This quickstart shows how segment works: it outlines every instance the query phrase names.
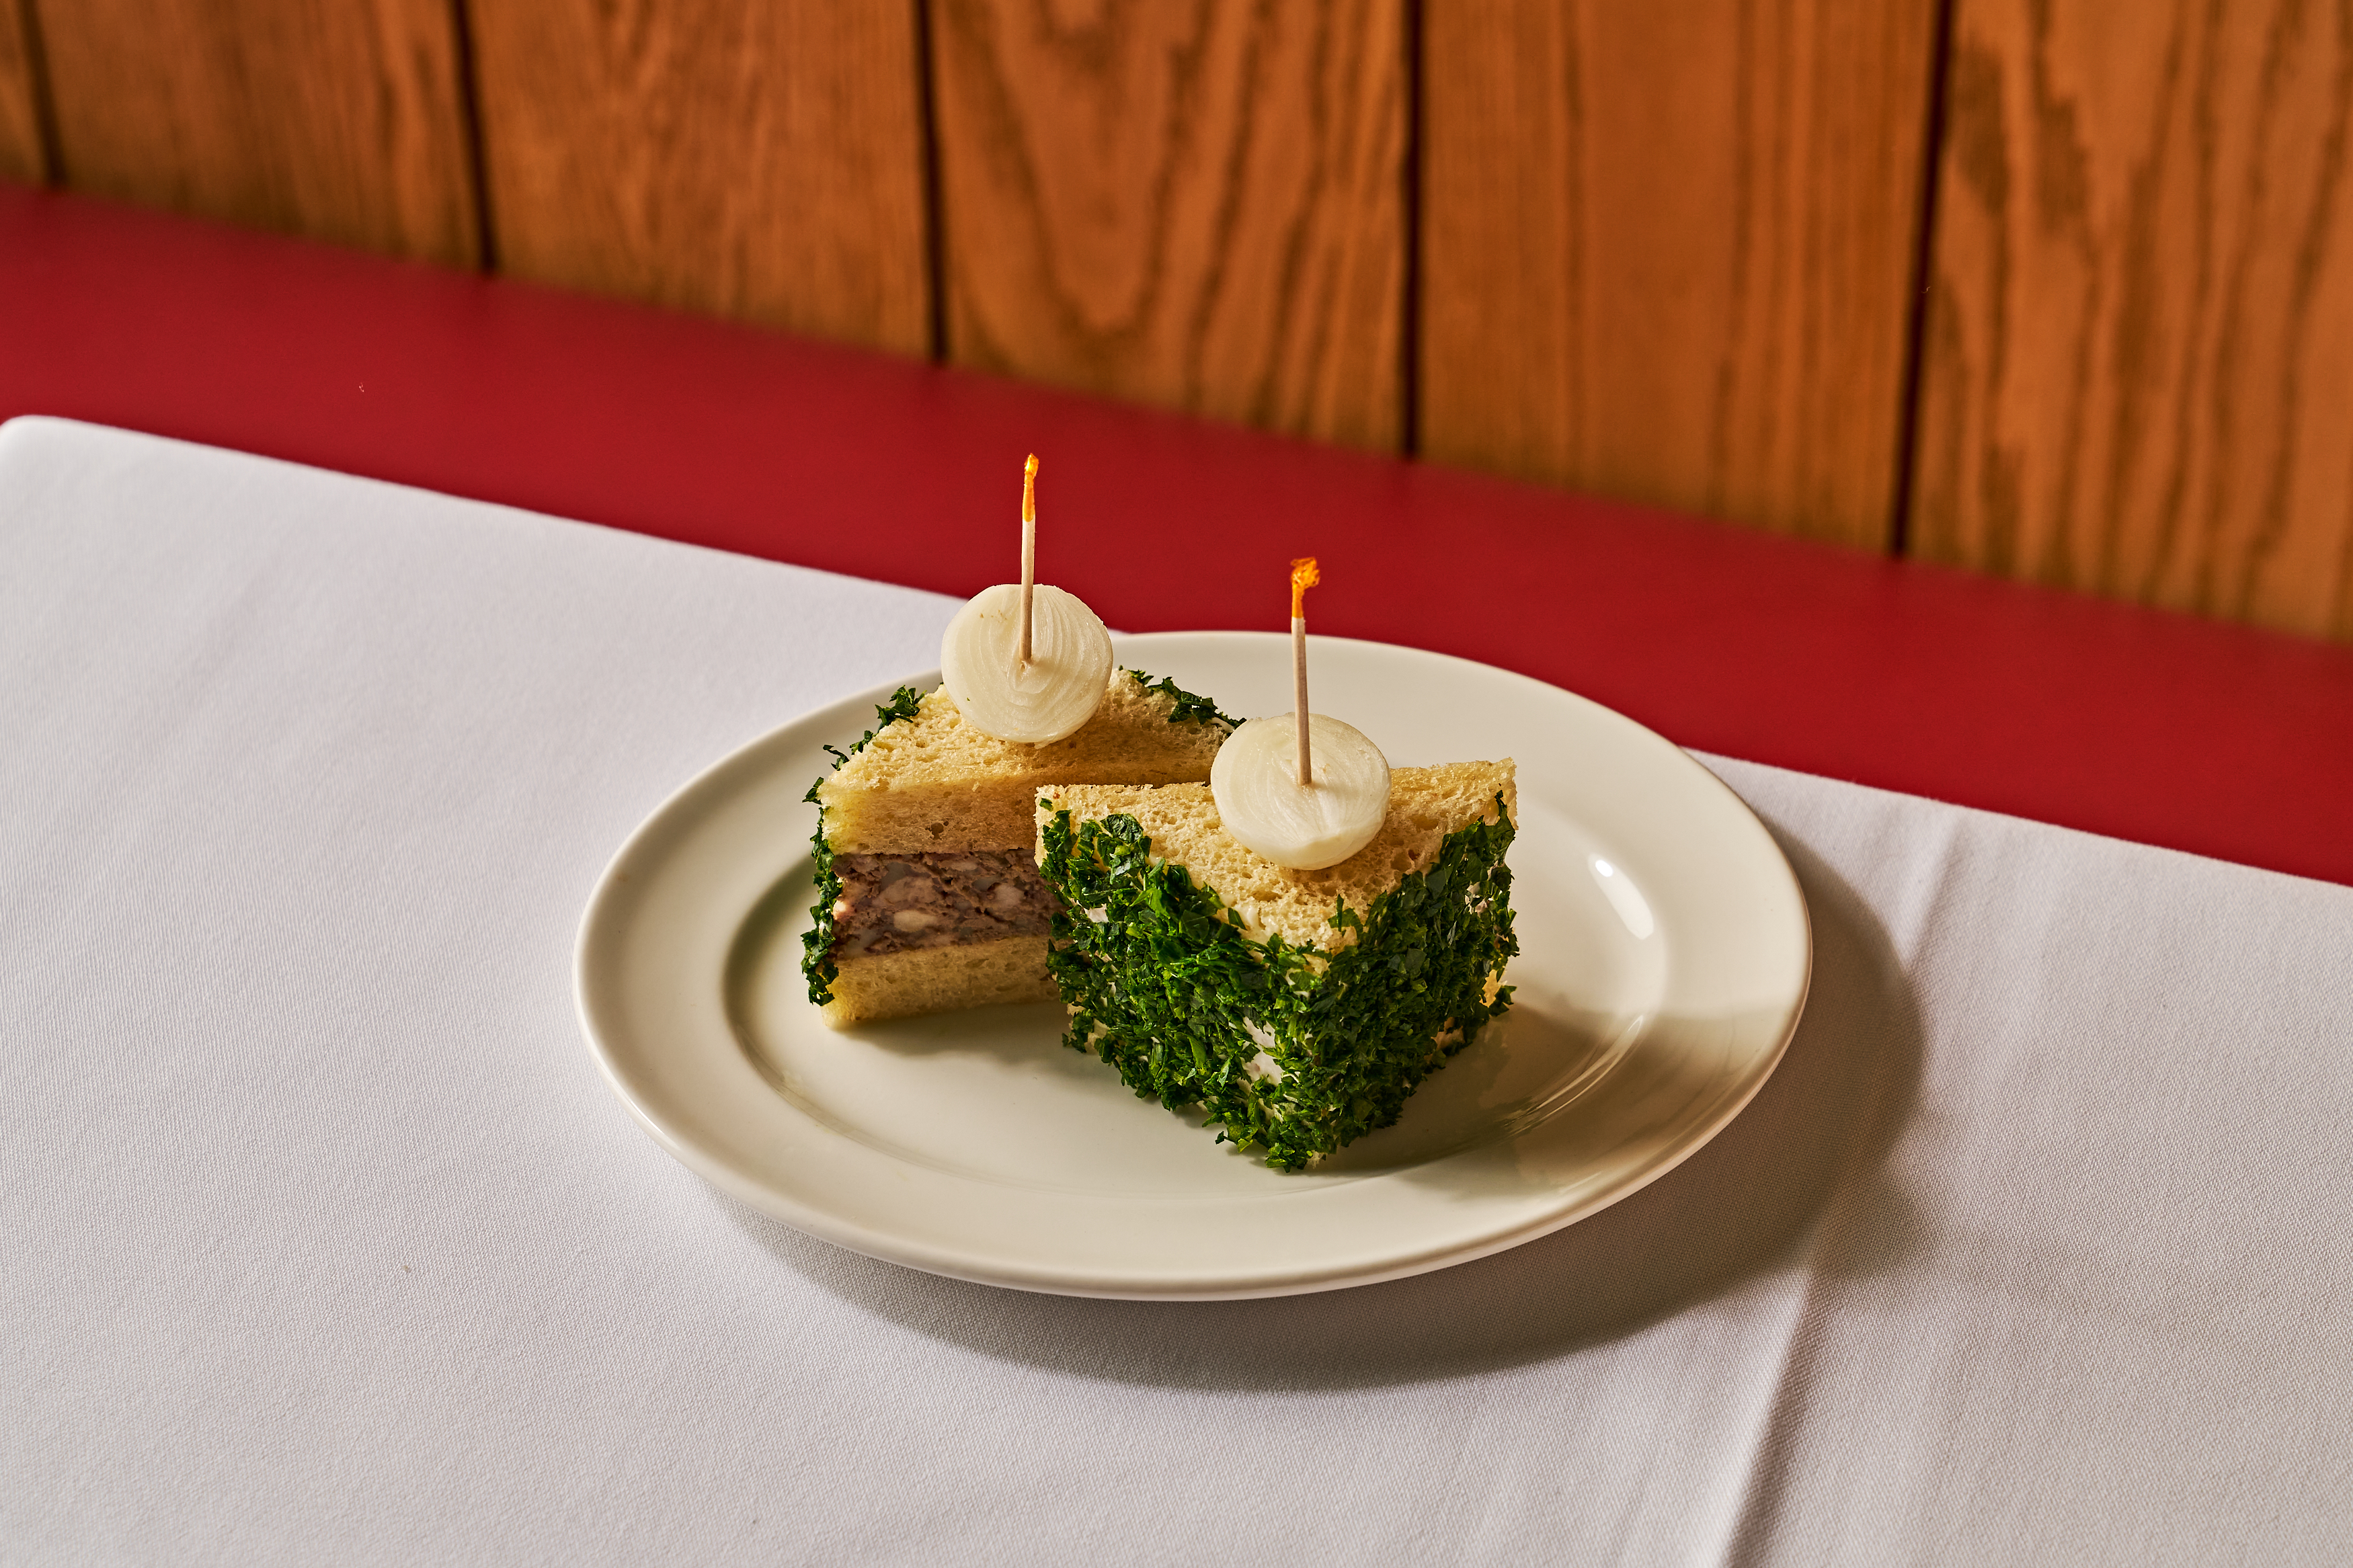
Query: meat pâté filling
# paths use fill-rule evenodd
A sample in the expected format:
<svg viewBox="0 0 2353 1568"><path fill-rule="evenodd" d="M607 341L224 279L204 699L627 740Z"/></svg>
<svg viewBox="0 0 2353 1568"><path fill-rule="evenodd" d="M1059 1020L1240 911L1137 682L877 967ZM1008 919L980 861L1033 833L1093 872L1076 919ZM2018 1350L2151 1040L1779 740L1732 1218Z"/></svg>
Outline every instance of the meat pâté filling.
<svg viewBox="0 0 2353 1568"><path fill-rule="evenodd" d="M1062 904L1039 874L1031 848L896 854L838 854L832 865L843 886L833 909L835 961L1047 933Z"/></svg>

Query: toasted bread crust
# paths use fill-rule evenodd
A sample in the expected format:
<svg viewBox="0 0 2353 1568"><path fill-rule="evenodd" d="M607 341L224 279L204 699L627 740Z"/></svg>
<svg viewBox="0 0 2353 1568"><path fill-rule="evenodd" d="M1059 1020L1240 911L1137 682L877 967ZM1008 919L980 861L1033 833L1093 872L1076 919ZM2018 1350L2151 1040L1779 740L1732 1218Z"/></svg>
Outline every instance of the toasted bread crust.
<svg viewBox="0 0 2353 1568"><path fill-rule="evenodd" d="M825 1021L837 1028L860 1023L993 1004L1053 1001L1059 994L1046 964L1048 937L1042 934L859 957L841 961L831 986L833 999L821 1009Z"/></svg>
<svg viewBox="0 0 2353 1568"><path fill-rule="evenodd" d="M1088 724L1063 741L1040 745L999 741L965 725L944 687L923 699L916 717L889 725L819 786L827 841L837 853L906 854L934 850L1024 848L1032 844L1034 791L1050 785L1112 783L1160 784L1205 780L1227 730L1214 723L1170 721L1174 699L1146 689L1128 671L1113 668L1102 705Z"/></svg>
<svg viewBox="0 0 2353 1568"><path fill-rule="evenodd" d="M1244 919L1252 938L1280 934L1286 943L1329 952L1356 940L1354 931L1331 925L1336 898L1362 914L1379 895L1396 887L1402 877L1431 865L1445 837L1476 821L1495 821L1500 795L1504 811L1516 826L1515 767L1508 759L1392 770L1388 815L1379 833L1366 847L1336 866L1309 872L1282 868L1246 848L1224 831L1208 785L1184 782L1162 785L1076 784L1041 789L1037 797L1037 826L1064 808L1078 821L1124 814L1134 817L1151 841L1154 858L1183 865L1198 885L1208 886Z"/></svg>

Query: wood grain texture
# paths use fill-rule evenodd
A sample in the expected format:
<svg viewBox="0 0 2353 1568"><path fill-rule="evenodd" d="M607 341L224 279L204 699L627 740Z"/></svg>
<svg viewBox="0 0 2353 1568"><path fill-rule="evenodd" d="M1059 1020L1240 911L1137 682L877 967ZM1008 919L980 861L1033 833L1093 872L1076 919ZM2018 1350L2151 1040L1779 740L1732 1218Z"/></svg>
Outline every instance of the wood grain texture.
<svg viewBox="0 0 2353 1568"><path fill-rule="evenodd" d="M913 0L850 5L813 0L472 0L471 10L495 246L502 269L520 277L631 297L913 353L931 348L921 88Z"/></svg>
<svg viewBox="0 0 2353 1568"><path fill-rule="evenodd" d="M2353 193L2347 189L2348 114L2353 116L2353 0L1961 0L1954 47L1922 399L1921 459L1912 533L1924 558L2315 634L2353 638Z"/></svg>
<svg viewBox="0 0 2353 1568"><path fill-rule="evenodd" d="M0 0L0 179L21 184L40 184L46 180L47 164L41 121L35 47L26 0Z"/></svg>
<svg viewBox="0 0 2353 1568"><path fill-rule="evenodd" d="M1936 25L1934 0L1698 0L1644 7L1587 0L1431 0L1425 14L1420 429L1426 456L1856 545L1885 547L1893 521Z"/></svg>
<svg viewBox="0 0 2353 1568"><path fill-rule="evenodd" d="M1377 449L1394 449L1401 431L1407 80L1402 0L1303 0L1279 5L1229 0L934 0L932 14L949 356L963 363Z"/></svg>
<svg viewBox="0 0 2353 1568"><path fill-rule="evenodd" d="M475 266L480 249L450 0L52 0L39 8L64 184L79 190L446 263Z"/></svg>

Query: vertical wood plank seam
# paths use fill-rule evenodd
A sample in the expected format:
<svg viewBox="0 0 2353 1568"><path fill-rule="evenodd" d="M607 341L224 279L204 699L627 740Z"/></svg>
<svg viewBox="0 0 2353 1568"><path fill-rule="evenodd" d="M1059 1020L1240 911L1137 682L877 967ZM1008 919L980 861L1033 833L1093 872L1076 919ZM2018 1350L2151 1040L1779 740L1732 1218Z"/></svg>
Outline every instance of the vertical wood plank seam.
<svg viewBox="0 0 2353 1568"><path fill-rule="evenodd" d="M1145 250L1146 260L1137 306L1119 334L1133 341L1141 338L1157 313L1164 288L1171 282L1172 236L1177 228L1180 172L1190 163L1195 142L1191 129L1201 121L1193 107L1210 91L1207 70L1214 52L1216 18L1205 14L1191 46L1170 50L1172 86L1160 142L1166 150L1152 176ZM1202 386L1200 329L1206 326L1223 290L1226 260L1231 254L1233 234L1241 218L1240 187L1257 122L1254 108L1258 37L1246 23L1242 79L1245 83L1218 205L1205 247L1208 259L1199 288L1201 301L1181 350L1179 407L1197 409ZM1067 321L1079 335L1087 330L1076 290L1065 285L1060 257L1048 256L1048 273ZM1097 354L1098 373L1104 360Z"/></svg>
<svg viewBox="0 0 2353 1568"><path fill-rule="evenodd" d="M1750 318L1757 162L1757 23L1756 0L1744 0L1737 9L1734 43L1735 76L1733 123L1736 129L1730 224L1725 270L1731 281L1725 325L1717 353L1707 419L1705 473L1701 510L1707 515L1723 515L1727 511L1726 478L1732 467L1733 412L1736 405L1740 365Z"/></svg>
<svg viewBox="0 0 2353 1568"><path fill-rule="evenodd" d="M66 157L63 144L57 137L57 100L49 96L49 51L40 37L40 6L36 0L22 0L16 6L16 27L24 37L24 69L33 89L33 132L40 141L40 184L54 188L66 183Z"/></svg>
<svg viewBox="0 0 2353 1568"><path fill-rule="evenodd" d="M2353 52L2348 49L2348 6L2339 0L2332 114L2325 135L2313 203L2296 250L2294 278L2284 342L2291 347L2281 362L2277 424L2279 432L2259 521L2249 546L2247 564L2230 614L2243 620L2252 617L2264 565L2289 530L2298 419L2303 408L2302 355L2296 350L2306 341L2306 325L2325 272L2325 253L2346 163L2348 110L2353 107ZM2272 58L2266 62L2265 99L2279 96L2279 78L2286 73L2291 41L2284 26L2274 34ZM2263 150L2259 142L2250 153L2259 169ZM2331 606L2330 622L2339 619L2343 605Z"/></svg>
<svg viewBox="0 0 2353 1568"><path fill-rule="evenodd" d="M1398 367L1398 453L1407 459L1418 458L1420 451L1422 264L1422 198L1424 184L1424 50L1426 36L1422 0L1403 0L1400 17L1403 52L1405 142L1400 162L1401 197L1400 220L1401 237Z"/></svg>
<svg viewBox="0 0 2353 1568"><path fill-rule="evenodd" d="M1582 28L1587 18L1581 7L1567 7L1561 14L1560 89L1568 155L1560 161L1562 210L1567 216L1562 249L1566 259L1560 341L1570 348L1560 355L1556 372L1562 390L1562 424L1569 435L1564 445L1573 472L1589 470L1597 443L1588 412L1587 355L1589 295L1586 160L1590 154L1583 89L1587 59L1586 41Z"/></svg>
<svg viewBox="0 0 2353 1568"><path fill-rule="evenodd" d="M2340 532L2339 563L2335 599L2326 634L2339 639L2353 640L2353 504L2348 504ZM2348 82L2348 74L2353 74L2353 0L2339 0L2336 8L2337 45L2339 55L2340 113L2348 98L2353 96L2353 82ZM2317 221L2312 232L2316 236L2323 232ZM2310 258L2316 270L2320 260L2316 255Z"/></svg>
<svg viewBox="0 0 2353 1568"><path fill-rule="evenodd" d="M2282 47L2300 9L2295 0L2288 0L2267 30L2245 160L2245 221L2238 227L2216 316L2213 355L2205 384L2212 455L2206 466L2203 504L2196 541L2199 560L2189 603L2201 612L2243 618L2250 604L2245 593L2232 593L2221 557L2226 545L2232 498L2238 488L2232 460L2245 441L2235 385L2248 353L2249 282L2263 249L2263 232L2274 189L2263 156L2271 141L2285 61ZM2211 172L2221 163L2221 124L2209 86L2221 75L2218 50L2210 41L2201 75L2198 121L2201 142L2201 173L2217 187ZM2211 0L2207 36L2214 38L2224 20L2221 0ZM2160 582L2160 560L2135 595L2146 600L2153 596ZM2295 357L2292 347L2282 361L2291 373ZM2284 421L2295 414L2292 405L2275 411ZM2209 216L2209 226L2219 234L2220 217ZM2203 323L2192 317L2192 332ZM2253 580L2242 574L2240 588Z"/></svg>
<svg viewBox="0 0 2353 1568"><path fill-rule="evenodd" d="M449 0L450 19L458 117L465 148L467 177L471 186L471 205L476 226L475 268L483 274L495 274L500 264L488 171L484 121L481 110L469 0Z"/></svg>
<svg viewBox="0 0 2353 1568"><path fill-rule="evenodd" d="M2110 275L2102 266L2092 199L2092 156L2081 127L2076 100L2061 93L2053 37L2058 22L2048 6L2036 16L2031 78L2033 141L2032 182L2035 211L2045 239L2063 233L2072 242L2088 281L2075 338L2053 493L2052 522L2037 560L2023 559L2033 543L2031 510L2023 507L2010 519L2010 562L2022 567L2031 580L2063 586L2080 579L2073 557L2075 520L2084 498L2084 467L2099 359L2095 325L2105 318Z"/></svg>
<svg viewBox="0 0 2353 1568"><path fill-rule="evenodd" d="M1227 299L1228 263L1248 214L1250 158L1257 147L1260 121L1255 108L1262 100L1261 63L1266 35L1276 25L1272 0L1259 0L1243 23L1235 127L1222 164L1201 277L1181 340L1180 383L1184 407L1201 407L1210 382L1206 362L1212 326ZM1275 268L1274 298L1286 307L1297 298L1303 252L1324 183L1326 147L1315 89L1311 88L1310 140L1316 149L1303 196ZM1282 364L1296 325L1296 312L1279 309L1273 329L1277 340L1263 361L1261 372L1242 405L1244 423L1273 423ZM1327 33L1318 26L1310 79L1320 87ZM1168 143L1180 152L1187 144L1180 124ZM1199 57L1208 58L1211 46L1205 28ZM1155 243L1153 253L1157 258L1166 247ZM1172 171L1178 160L1172 155L1167 165Z"/></svg>
<svg viewBox="0 0 2353 1568"><path fill-rule="evenodd" d="M19 16L39 146L40 168L44 187L56 188L64 183L62 148L43 34L37 0L20 0Z"/></svg>
<svg viewBox="0 0 2353 1568"><path fill-rule="evenodd" d="M1335 175L1333 146L1335 117L1330 89L1334 68L1333 6L1315 6L1307 51L1306 140L1312 151L1297 205L1273 250L1274 340L1238 411L1245 423L1272 426L1284 423L1283 372L1291 363L1322 364L1329 347L1331 319L1323 311L1301 310L1313 242ZM1261 142L1261 120L1255 108L1266 96L1263 79L1271 38L1281 26L1276 4L1258 0L1244 25L1238 114L1226 158L1208 257L1186 338L1185 395L1189 406L1206 405L1210 386L1207 363L1213 324L1226 301L1229 258L1235 256L1247 216L1252 156ZM1300 415L1312 419L1318 390L1313 382L1298 390Z"/></svg>
<svg viewBox="0 0 2353 1568"><path fill-rule="evenodd" d="M2196 266L2182 327L2181 393L2175 399L2169 462L2158 507L2148 568L2138 584L2122 584L2128 518L2123 502L2127 468L2113 465L2112 493L2098 538L2099 590L2146 602L2156 594L2185 526L2193 458L2198 449L2197 363L2212 288L2212 243L2220 224L2214 172L2218 132L2214 129L2212 34L2220 15L2211 4L2190 122L2195 174L2192 184ZM2166 180L2179 177L2165 166L2161 140L2185 65L2185 27L2178 24L2169 38L2147 142L2150 155L2132 178L2133 206L2128 229L2126 305L2158 291L2155 257L2159 247L2156 213ZM2123 449L2149 374L2128 374L2119 356L2120 389L2112 435L2116 447ZM2119 333L2140 331L2154 334L2158 307L2149 305L2146 325L2129 310L2120 321Z"/></svg>
<svg viewBox="0 0 2353 1568"><path fill-rule="evenodd" d="M252 39L252 32L237 27L229 33L214 32L197 45L222 85L223 119L229 145L241 155L231 176L246 216L268 226L301 232L305 229L293 173L280 163L257 156L251 149L266 146L275 129L268 110L259 107L260 95L246 47ZM167 199L174 207L187 208L201 200L202 175L196 168L180 168Z"/></svg>
<svg viewBox="0 0 2353 1568"><path fill-rule="evenodd" d="M2032 175L2013 167L2009 142L2010 100L2000 56L1986 51L1955 56L1955 86L1965 68L1977 76L1971 93L1985 100L1974 129L1974 145L1957 150L1957 171L1975 187L1989 214L1985 366L1975 411L1959 410L1956 427L1953 549L1957 564L1967 560L1966 533L1974 531L1978 568L2007 575L2009 540L2015 530L2025 483L2023 454L2005 450L2000 444L2000 416L2012 359L2013 284L2021 272L2016 209ZM1982 432L1972 473L1961 472L1971 453L1964 436L1972 423ZM1977 520L1973 531L1967 527L1972 507Z"/></svg>
<svg viewBox="0 0 2353 1568"><path fill-rule="evenodd" d="M1347 116L1335 105L1332 86L1336 69L1341 79L1352 79L1364 59L1348 54L1335 39L1335 5L1317 6L1308 52L1307 102L1308 140L1314 150L1303 195L1280 254L1273 293L1279 309L1275 352L1265 358L1257 391L1245 406L1247 422L1262 426L1282 423L1283 368L1285 362L1323 366L1333 348L1335 322L1329 312L1299 309L1311 291L1307 279L1314 243L1326 208L1327 194L1344 184L1342 163L1335 152L1338 128ZM1277 23L1276 5L1261 0L1251 23L1244 81L1251 102L1261 98L1258 61ZM1232 223L1220 223L1221 238L1212 268L1222 290L1228 257L1234 253L1241 224L1239 209ZM1246 188L1247 150L1238 137L1233 157L1229 202L1239 207ZM1303 421L1314 419L1322 388L1311 378L1297 393L1297 410ZM1207 353L1210 315L1202 311L1197 357ZM1241 122L1251 144L1256 144L1259 119L1253 112ZM1323 283L1335 285L1327 257Z"/></svg>
<svg viewBox="0 0 2353 1568"><path fill-rule="evenodd" d="M1746 70L1740 91L1753 113L1762 107L1755 132L1744 132L1740 149L1742 203L1738 293L1735 308L1741 326L1726 342L1751 344L1743 353L1757 384L1769 388L1782 385L1789 333L1773 326L1793 298L1802 306L1804 290L1798 276L1815 257L1809 253L1792 266L1792 247L1767 229L1781 216L1799 207L1791 179L1800 162L1795 143L1800 138L1798 81L1812 81L1811 58L1801 68L1799 33L1790 14L1775 15L1764 25L1744 18L1747 58L1767 60L1770 89L1760 92ZM1784 405L1777 396L1752 397L1747 445L1763 471L1782 475L1784 516L1802 522L1814 515L1814 500L1804 491L1804 469L1798 452L1782 441ZM1735 490L1736 406L1728 397L1720 411L1725 463L1709 480L1721 503L1710 510L1720 515L1732 514ZM1736 367L1724 384L1729 393L1746 379Z"/></svg>
<svg viewBox="0 0 2353 1568"><path fill-rule="evenodd" d="M927 314L928 356L933 364L945 364L948 357L948 325L946 250L936 94L937 85L932 0L910 0L913 12L914 62L918 111L923 230L922 264L925 278Z"/></svg>
<svg viewBox="0 0 2353 1568"><path fill-rule="evenodd" d="M1928 86L1922 133L1921 173L1910 278L1912 287L1905 325L1895 468L1890 500L1887 554L1901 560L1911 552L1911 517L1915 503L1926 355L1936 222L1947 121L1947 90L1957 0L1937 0L1930 44Z"/></svg>

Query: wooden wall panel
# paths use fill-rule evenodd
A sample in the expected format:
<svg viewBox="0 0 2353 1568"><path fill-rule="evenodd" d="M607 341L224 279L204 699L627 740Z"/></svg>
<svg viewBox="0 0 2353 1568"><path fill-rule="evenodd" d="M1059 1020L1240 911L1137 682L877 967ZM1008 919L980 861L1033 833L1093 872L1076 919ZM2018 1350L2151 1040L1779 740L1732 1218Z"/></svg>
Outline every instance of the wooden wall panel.
<svg viewBox="0 0 2353 1568"><path fill-rule="evenodd" d="M1926 558L2309 632L2353 637L2353 192L2347 188L2348 113L2353 113L2353 5L2344 0L2256 0L2228 5L2178 0L1959 0L1925 372L1915 543Z"/></svg>
<svg viewBox="0 0 2353 1568"><path fill-rule="evenodd" d="M1427 456L1873 548L1886 545L1893 521L1936 21L1935 0L1691 0L1632 6L1608 0L1429 0L1425 16L1420 431Z"/></svg>
<svg viewBox="0 0 2353 1568"><path fill-rule="evenodd" d="M479 240L450 0L83 0L50 1L38 8L55 111L59 171L69 187L461 266L478 262Z"/></svg>
<svg viewBox="0 0 2353 1568"><path fill-rule="evenodd" d="M1222 0L1172 4L1131 0L934 0L932 14L948 349L959 363L1375 448L1394 448L1401 432L1407 78L1403 0L1303 0L1275 6Z"/></svg>
<svg viewBox="0 0 2353 1568"><path fill-rule="evenodd" d="M41 184L47 174L34 47L25 0L0 0L0 180L26 184Z"/></svg>
<svg viewBox="0 0 2353 1568"><path fill-rule="evenodd" d="M913 3L826 4L819 0L471 0L494 243L501 269L523 278L614 293L918 354L931 348L922 104Z"/></svg>

